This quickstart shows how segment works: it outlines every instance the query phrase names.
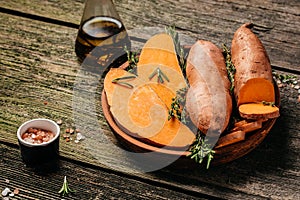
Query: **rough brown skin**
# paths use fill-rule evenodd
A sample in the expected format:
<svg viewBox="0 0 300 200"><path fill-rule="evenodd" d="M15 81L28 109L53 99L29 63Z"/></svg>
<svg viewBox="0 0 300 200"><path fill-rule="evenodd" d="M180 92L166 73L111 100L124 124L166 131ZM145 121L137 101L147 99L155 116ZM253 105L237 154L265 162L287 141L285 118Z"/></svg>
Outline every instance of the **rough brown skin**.
<svg viewBox="0 0 300 200"><path fill-rule="evenodd" d="M263 109L255 103L266 102L275 102L275 93L273 81L272 71L269 58L263 45L259 39L251 30L252 24L250 23L246 23L239 28L235 33L232 42L231 50L232 62L236 68L235 79L235 86L234 93L241 117L248 119L265 119L277 117L279 116L279 109L276 107L267 106ZM241 111L241 104L243 108Z"/></svg>
<svg viewBox="0 0 300 200"><path fill-rule="evenodd" d="M190 85L186 98L186 108L193 123L205 134L210 130L216 131L221 133L227 128L232 110L232 99L229 91L230 87L224 59L221 50L211 42L199 40L192 46L187 59L187 63L186 72Z"/></svg>
<svg viewBox="0 0 300 200"><path fill-rule="evenodd" d="M275 94L273 84L272 71L269 59L266 51L258 37L251 31L252 23L248 23L241 26L235 33L232 41L231 52L232 57L232 61L236 69L235 78L235 89L234 91L238 106L245 103L262 102L260 101L275 102ZM258 89L253 87L257 85ZM251 81L248 83L246 82Z"/></svg>

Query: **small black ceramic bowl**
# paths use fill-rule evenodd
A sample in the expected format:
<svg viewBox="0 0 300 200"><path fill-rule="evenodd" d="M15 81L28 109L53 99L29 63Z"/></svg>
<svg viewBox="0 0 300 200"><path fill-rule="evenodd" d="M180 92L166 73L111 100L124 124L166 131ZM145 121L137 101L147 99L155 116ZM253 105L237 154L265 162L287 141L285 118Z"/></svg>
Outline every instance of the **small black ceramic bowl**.
<svg viewBox="0 0 300 200"><path fill-rule="evenodd" d="M33 166L40 165L51 162L56 162L58 158L59 152L59 141L60 129L58 125L53 121L48 119L33 119L22 124L19 128L17 132L17 137L18 139L21 152L21 156L24 162L29 166ZM33 128L40 129L48 131L50 131L55 134L53 138L49 141L38 144L34 144L23 139L22 140L22 136L29 128Z"/></svg>

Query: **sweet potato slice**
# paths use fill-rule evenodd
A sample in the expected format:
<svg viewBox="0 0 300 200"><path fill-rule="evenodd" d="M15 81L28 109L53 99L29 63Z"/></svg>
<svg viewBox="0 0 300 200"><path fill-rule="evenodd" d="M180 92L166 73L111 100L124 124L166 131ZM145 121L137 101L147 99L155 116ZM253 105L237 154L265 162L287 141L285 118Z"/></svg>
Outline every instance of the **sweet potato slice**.
<svg viewBox="0 0 300 200"><path fill-rule="evenodd" d="M248 123L245 119L244 121L242 121L233 128L232 131L242 130L243 131L246 133L253 132L251 131L257 130L261 128L262 128L262 120L255 121L249 122Z"/></svg>
<svg viewBox="0 0 300 200"><path fill-rule="evenodd" d="M115 120L121 128L122 127L128 133L136 134L144 132L150 135L154 135L161 130L164 125L164 117L165 106L157 97L157 96L149 86L141 85L131 89L120 86L115 87L112 97L112 102L110 110ZM131 96L135 96L137 101L134 102L135 104L130 103L132 99ZM136 111L129 115L131 110ZM159 120L153 121L154 118Z"/></svg>
<svg viewBox="0 0 300 200"><path fill-rule="evenodd" d="M141 53L139 58L138 67L142 65L149 64L157 64L166 66L172 68L180 74L182 74L178 61L174 44L172 37L167 34L161 33L163 34L158 34L152 37L147 41L142 49Z"/></svg>
<svg viewBox="0 0 300 200"><path fill-rule="evenodd" d="M165 104L164 106L150 87L142 87L145 85L144 81L138 78L130 79L126 80L127 83L131 84L134 88L129 88L125 86L111 82L115 79L128 76L134 75L122 69L111 69L107 74L104 81L104 89L110 106L110 110L113 116L120 126L126 127L131 133L135 133L145 131L150 133L148 134L154 134L160 130L163 126L164 122L163 121L164 117L160 115L156 118L161 118L155 123L151 123L151 115L155 115L156 112L160 114L160 110L164 110ZM149 95L144 97L149 97L149 99L143 99L141 100L143 104L153 104L152 112L146 113L149 115L144 115L144 117L140 119L140 123L144 123L152 124L152 126L149 126L149 131L145 128L134 125L129 117L129 105L131 96L137 88L143 88L139 90ZM136 105L132 108L138 108L138 105ZM140 111L140 108L135 110Z"/></svg>
<svg viewBox="0 0 300 200"><path fill-rule="evenodd" d="M241 116L241 117L249 119L265 119L276 118L280 116L278 107L275 106L265 105L262 103L250 103L248 104L244 104L239 106L239 112Z"/></svg>
<svg viewBox="0 0 300 200"><path fill-rule="evenodd" d="M238 127L243 126L243 125L248 123L248 121L246 120L242 120L234 123L234 127Z"/></svg>
<svg viewBox="0 0 300 200"><path fill-rule="evenodd" d="M176 97L175 96L175 91L171 89L170 88L158 83L152 83L148 85L151 87L151 88L156 94L160 99L166 106L169 111L172 102L172 98Z"/></svg>
<svg viewBox="0 0 300 200"><path fill-rule="evenodd" d="M220 133L224 131L228 124L232 110L232 100L230 94L230 85L222 52L219 48L212 43L207 41L199 40L191 47L187 61L187 65L186 72L190 85L186 98L186 108L193 123L205 134L209 130Z"/></svg>
<svg viewBox="0 0 300 200"><path fill-rule="evenodd" d="M116 121L121 128L129 134L156 145L158 146L183 147L189 146L195 138L195 135L185 126L176 119L172 120L168 120L168 109L166 105L170 101L167 97L174 96L174 93L170 90L162 85L151 85L152 83L146 84L133 89L131 93L128 96L120 95L125 92L123 87L117 87L113 96L111 111Z"/></svg>
<svg viewBox="0 0 300 200"><path fill-rule="evenodd" d="M172 99L175 95L175 92L162 84L154 83L148 83L138 77L124 80L132 85L133 89L119 84L112 83L112 80L116 79L116 78L132 76L132 74L120 69L111 69L106 76L104 82L104 87L110 107L110 110L116 122L126 133L139 138L157 146L163 146L167 145L171 147L180 147L180 148L189 146L195 138L195 135L185 126L176 119L168 121L168 112Z"/></svg>
<svg viewBox="0 0 300 200"><path fill-rule="evenodd" d="M178 148L186 148L190 146L193 142L195 140L195 136L193 132L186 126L179 121L179 120L175 118L171 120L166 119L166 123L162 130L154 136L153 137L149 137L148 140L155 145L160 146L166 146Z"/></svg>
<svg viewBox="0 0 300 200"><path fill-rule="evenodd" d="M173 97L175 97L176 91L187 86L186 82L179 66L172 38L168 35L164 34L158 34L148 40L142 50L139 60L137 71L138 77L125 81L133 86L129 88L121 85L111 83L116 78L129 76L130 73L118 70L111 70L106 76L104 86L110 106L110 110L116 122L120 128L128 134L155 145L160 146L178 147L182 148L191 145L195 138L195 134L191 132L189 128L184 125L177 119L168 120L168 113ZM158 68L160 73L164 73L163 81L158 81L157 74L152 75Z"/></svg>
<svg viewBox="0 0 300 200"><path fill-rule="evenodd" d="M182 74L183 73L178 73L178 71L172 67L167 66L159 64L145 64L143 65L139 65L138 68L138 74L139 78L146 81L150 83L158 83L158 76L157 74L153 77L151 79L148 77L158 69L167 77L165 79L163 76L163 83L159 83L165 86L172 90L175 93L179 90L183 88L187 87L187 84Z"/></svg>
<svg viewBox="0 0 300 200"><path fill-rule="evenodd" d="M237 131L232 132L219 138L219 139L215 147L214 147L215 149L230 145L231 144L232 144L245 140L245 132L241 130L237 130Z"/></svg>
<svg viewBox="0 0 300 200"><path fill-rule="evenodd" d="M266 79L258 78L253 78L246 81L243 87L240 88L239 95L239 105L247 103L258 102L266 101L269 102L274 102L275 100L274 86L272 82Z"/></svg>
<svg viewBox="0 0 300 200"><path fill-rule="evenodd" d="M164 117L164 125L161 130L154 135L151 135L144 131L137 134L142 138L144 138L149 142L159 146L182 147L186 147L190 145L193 141L195 139L195 135L184 125L177 119L168 120L168 114L169 106L171 105L172 99L176 94L168 88L161 84L155 83L150 83L146 85L150 87L152 91L157 95L157 97L165 107L164 112L158 113L156 114ZM145 103L139 100L135 94L132 94L130 104L131 102L132 106L137 106L140 108L145 107ZM136 121L141 120L141 114L135 114ZM160 119L156 117L151 120L156 121ZM144 98L147 98L147 94L144 94ZM131 112L129 114L133 120ZM149 106L151 110L151 105L148 105ZM142 112L145 114L146 112Z"/></svg>
<svg viewBox="0 0 300 200"><path fill-rule="evenodd" d="M122 69L118 68L111 68L109 72L107 74L104 80L104 91L106 92L106 96L108 101L108 103L111 107L112 103L112 97L114 93L116 87L120 87L121 85L113 83L112 82L114 79L124 77L131 77L136 76ZM134 87L141 85L143 82L142 80L137 77L136 78L132 78L124 80L124 81L128 83ZM130 88L128 88L124 87L125 90L130 91Z"/></svg>
<svg viewBox="0 0 300 200"><path fill-rule="evenodd" d="M157 34L149 39L145 44L141 52L137 68L137 73L140 79L144 80L148 82L158 82L158 76L157 74L151 77L150 76L158 70L166 76L161 77L164 79L162 84L168 87L175 92L180 89L187 87L187 85L179 65L174 44L172 37L167 34Z"/></svg>

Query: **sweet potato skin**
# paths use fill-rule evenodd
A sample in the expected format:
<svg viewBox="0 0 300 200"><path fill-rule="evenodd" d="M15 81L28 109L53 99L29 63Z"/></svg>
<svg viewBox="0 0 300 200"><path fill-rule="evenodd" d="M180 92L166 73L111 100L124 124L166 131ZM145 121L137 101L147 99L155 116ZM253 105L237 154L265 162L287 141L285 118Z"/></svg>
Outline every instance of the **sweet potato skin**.
<svg viewBox="0 0 300 200"><path fill-rule="evenodd" d="M191 48L187 61L186 72L190 85L186 98L186 108L193 123L205 134L210 130L216 131L219 133L223 132L226 128L229 122L232 109L232 99L230 93L230 82L229 82L224 59L222 52L219 48L209 41L199 40Z"/></svg>
<svg viewBox="0 0 300 200"><path fill-rule="evenodd" d="M235 87L234 91L236 99L238 106L244 103L253 103L251 102L247 102L248 98L239 98L242 96L240 93L247 82L248 81L255 78L259 81L259 79L265 79L270 83L264 84L265 91L259 94L260 91L256 91L257 93L256 101L262 101L275 102L275 95L274 88L272 82L273 80L272 75L272 71L269 58L265 49L259 38L251 31L252 23L246 23L239 28L235 33L232 42L231 50L232 62L236 68L235 79ZM269 93L265 95L261 94L262 93ZM244 93L246 93L250 90L248 90ZM251 101L254 99L248 99Z"/></svg>

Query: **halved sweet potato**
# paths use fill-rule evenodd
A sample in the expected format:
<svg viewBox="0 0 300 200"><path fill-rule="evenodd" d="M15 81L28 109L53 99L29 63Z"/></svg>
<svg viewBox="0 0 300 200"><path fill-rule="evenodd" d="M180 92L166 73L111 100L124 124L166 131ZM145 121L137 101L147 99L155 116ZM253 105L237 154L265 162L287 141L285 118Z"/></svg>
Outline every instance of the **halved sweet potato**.
<svg viewBox="0 0 300 200"><path fill-rule="evenodd" d="M261 105L256 105L257 102L275 102L275 93L273 81L272 71L268 55L263 45L259 39L251 30L252 24L248 23L241 26L235 33L232 42L231 52L232 56L232 61L236 69L235 78L235 96L238 106L243 105L242 110L239 107L240 114L244 117L249 119L268 118L273 118L279 116L278 108L274 108L273 106L267 106L262 109Z"/></svg>

